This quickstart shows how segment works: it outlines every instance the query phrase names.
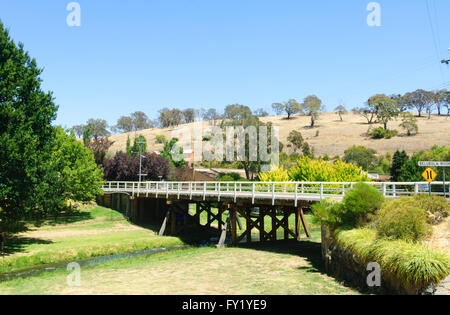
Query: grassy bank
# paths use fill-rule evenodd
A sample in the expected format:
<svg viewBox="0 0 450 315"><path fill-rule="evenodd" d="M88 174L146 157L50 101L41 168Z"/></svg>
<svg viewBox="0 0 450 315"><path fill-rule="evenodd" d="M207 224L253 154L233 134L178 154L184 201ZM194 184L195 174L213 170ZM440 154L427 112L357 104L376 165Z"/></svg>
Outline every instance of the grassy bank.
<svg viewBox="0 0 450 315"><path fill-rule="evenodd" d="M370 262L376 262L380 264L382 270L405 285L417 287L422 287L439 283L447 277L450 273L450 255L432 250L426 248L420 244L416 244L400 240L392 240L376 239L376 230L368 229L354 229L350 230L338 230L335 234L337 243L341 247L350 251L355 254L357 260L361 263L366 264Z"/></svg>
<svg viewBox="0 0 450 315"><path fill-rule="evenodd" d="M0 293L5 294L170 294L208 295L221 294L247 294L251 295L270 294L280 295L285 294L358 294L355 290L343 286L332 278L324 274L320 257L320 245L312 243L291 243L263 247L255 245L250 248L196 248L156 254L151 256L146 256L116 260L99 265L81 268L81 287L72 287L67 285L68 270L42 274L36 277L21 279L0 283Z"/></svg>
<svg viewBox="0 0 450 315"><path fill-rule="evenodd" d="M7 240L5 257L0 260L0 273L8 272L42 266L43 265L75 261L96 257L121 253L127 253L147 249L172 246L184 244L178 237L158 237L155 231L142 228L131 224L119 212L101 207L96 207L89 209L83 210L77 215L53 221L46 222L44 226L37 228L31 228L26 232Z"/></svg>

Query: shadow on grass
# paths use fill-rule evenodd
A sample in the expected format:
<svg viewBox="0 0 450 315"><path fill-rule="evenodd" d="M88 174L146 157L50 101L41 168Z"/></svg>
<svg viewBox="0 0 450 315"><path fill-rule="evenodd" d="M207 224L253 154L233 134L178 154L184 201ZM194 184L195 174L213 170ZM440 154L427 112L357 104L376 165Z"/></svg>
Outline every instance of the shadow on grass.
<svg viewBox="0 0 450 315"><path fill-rule="evenodd" d="M5 245L5 253L8 257L8 255L13 255L13 254L25 252L27 247L31 245L36 245L36 244L40 245L51 244L54 242L47 240L37 238L23 237L14 236L7 239L7 243Z"/></svg>
<svg viewBox="0 0 450 315"><path fill-rule="evenodd" d="M85 212L78 211L71 213L63 214L55 218L49 218L49 219L45 221L44 225L48 225L53 226L59 225L70 224L89 220L93 219L93 218L90 212Z"/></svg>
<svg viewBox="0 0 450 315"><path fill-rule="evenodd" d="M285 254L299 256L306 260L311 265L309 266L299 267L298 270L302 270L311 273L315 273L323 275L327 275L325 268L325 265L322 259L321 248L321 244L316 242L306 241L298 242L294 240L290 240L288 241L280 241L264 243L258 243L239 245L240 248L246 248L254 250L265 251L280 254ZM360 287L356 287L348 283L336 279L342 285L357 291L363 294L367 294L368 292Z"/></svg>

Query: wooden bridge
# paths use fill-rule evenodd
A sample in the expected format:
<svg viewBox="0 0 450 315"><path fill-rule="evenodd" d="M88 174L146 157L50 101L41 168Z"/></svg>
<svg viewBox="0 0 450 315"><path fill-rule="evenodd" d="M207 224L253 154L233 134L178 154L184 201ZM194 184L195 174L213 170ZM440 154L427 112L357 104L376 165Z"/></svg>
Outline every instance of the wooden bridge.
<svg viewBox="0 0 450 315"><path fill-rule="evenodd" d="M311 204L327 198L343 199L347 191L357 183L324 182L163 182L108 182L102 188L105 194L97 199L100 204L125 212L132 221L138 223L161 224L160 235L168 234L177 235L189 224L210 230L214 228L220 232L219 247L224 245L227 235L231 236L231 242L235 244L243 241L252 242L252 232L256 230L260 233L258 240L262 242L275 241L280 238L278 231L282 231L281 239L293 239L301 240L301 229L309 239L311 235L304 214L304 209L309 209ZM366 184L375 186L386 198L396 198L418 194L428 194L428 182L409 183L370 182ZM443 183L432 183L434 194L444 195ZM290 229L290 216L295 217L295 229ZM202 225L200 219L203 212L206 212L206 224ZM445 191L450 192L450 184ZM242 220L246 223L244 228Z"/></svg>

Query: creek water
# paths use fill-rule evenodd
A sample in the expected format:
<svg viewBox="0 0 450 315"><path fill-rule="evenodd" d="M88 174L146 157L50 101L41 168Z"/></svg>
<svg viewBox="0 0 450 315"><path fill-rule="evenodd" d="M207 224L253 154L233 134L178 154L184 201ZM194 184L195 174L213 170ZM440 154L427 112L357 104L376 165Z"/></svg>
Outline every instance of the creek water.
<svg viewBox="0 0 450 315"><path fill-rule="evenodd" d="M148 256L159 253L184 249L193 248L193 246L187 245L179 245L177 246L151 249L128 253L97 257L84 260L76 262L81 266L79 267L84 267L116 260L120 259L127 258L142 256ZM0 274L0 282L7 281L19 278L25 278L35 276L45 272L51 272L61 270L67 270L67 266L69 262L64 262L66 263L61 263L41 266L37 268L32 268L23 270Z"/></svg>

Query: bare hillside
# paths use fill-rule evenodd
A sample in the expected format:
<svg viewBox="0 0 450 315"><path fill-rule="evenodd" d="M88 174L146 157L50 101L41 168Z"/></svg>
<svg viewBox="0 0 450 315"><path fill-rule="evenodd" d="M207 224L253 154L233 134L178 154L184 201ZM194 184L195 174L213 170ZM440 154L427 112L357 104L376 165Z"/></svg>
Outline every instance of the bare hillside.
<svg viewBox="0 0 450 315"><path fill-rule="evenodd" d="M290 120L286 120L284 116L274 116L262 118L263 122L270 122L280 127L280 140L287 145L287 137L292 130L300 131L305 139L314 147L316 155L322 156L326 154L330 156L343 155L345 150L354 145L361 145L376 150L379 154L394 153L397 149L404 150L410 154L422 150L430 149L434 145L450 145L450 118L444 117L432 116L431 120L424 118L419 118L419 134L412 137L403 136L404 132L399 126L401 120L393 121L388 125L388 129L395 129L399 130L399 136L388 140L373 140L365 136L369 126L364 118L350 113L344 116L343 123L335 113L323 113L320 117L315 128L309 129L310 117L296 115ZM147 138L149 150L162 150L162 144L156 144L155 136L164 134L168 139L187 127L191 129L195 124L189 124L173 129L151 129L138 132ZM114 153L121 150L125 152L127 137L129 136L132 142L136 134L132 133L115 135L110 137L115 142L109 153ZM210 123L204 122L204 130L208 127ZM316 138L316 132L320 133Z"/></svg>

